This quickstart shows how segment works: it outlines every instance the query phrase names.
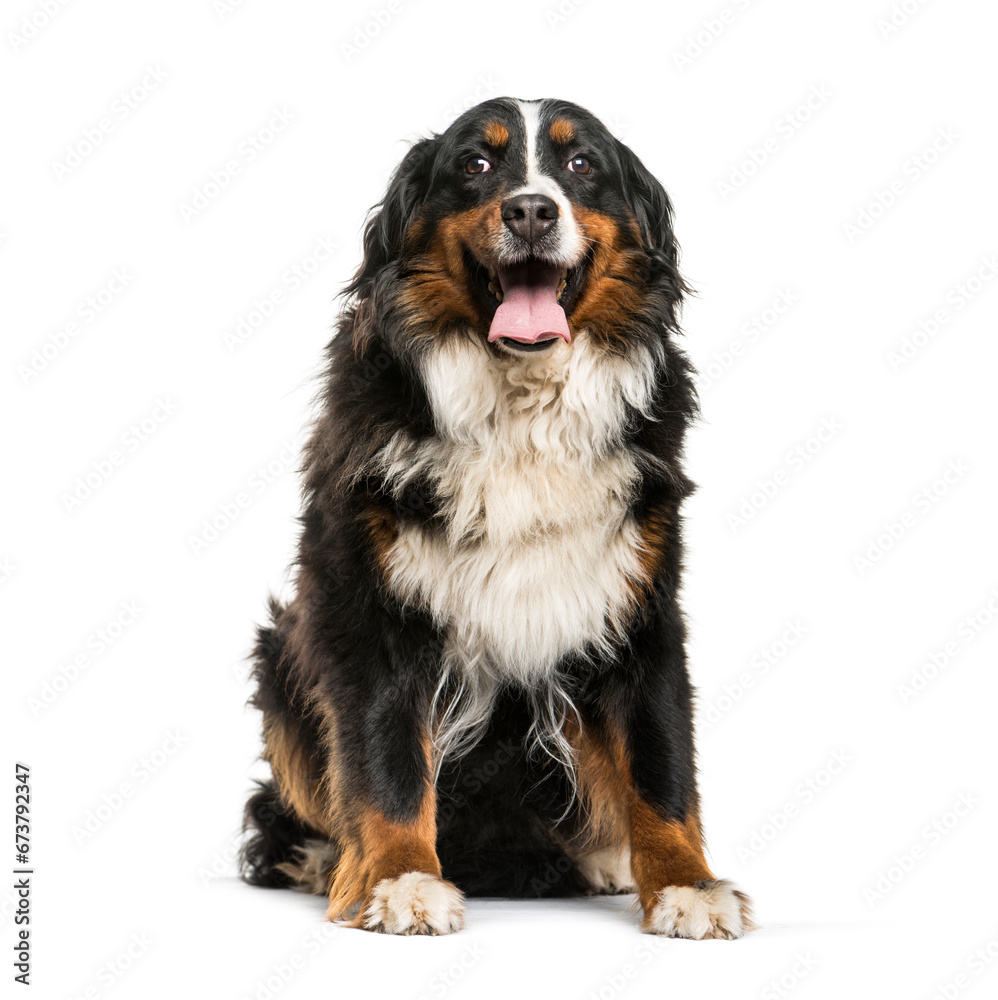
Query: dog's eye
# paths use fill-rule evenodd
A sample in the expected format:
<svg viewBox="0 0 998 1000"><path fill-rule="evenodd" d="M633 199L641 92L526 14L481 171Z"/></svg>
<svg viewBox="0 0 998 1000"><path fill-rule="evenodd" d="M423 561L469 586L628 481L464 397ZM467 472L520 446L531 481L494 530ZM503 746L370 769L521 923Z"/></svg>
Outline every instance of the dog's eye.
<svg viewBox="0 0 998 1000"><path fill-rule="evenodd" d="M579 156L568 161L567 169L578 174L588 174L593 170L590 162L587 158Z"/></svg>
<svg viewBox="0 0 998 1000"><path fill-rule="evenodd" d="M492 168L490 162L482 157L472 156L466 162L464 168L466 172L475 174L487 172Z"/></svg>

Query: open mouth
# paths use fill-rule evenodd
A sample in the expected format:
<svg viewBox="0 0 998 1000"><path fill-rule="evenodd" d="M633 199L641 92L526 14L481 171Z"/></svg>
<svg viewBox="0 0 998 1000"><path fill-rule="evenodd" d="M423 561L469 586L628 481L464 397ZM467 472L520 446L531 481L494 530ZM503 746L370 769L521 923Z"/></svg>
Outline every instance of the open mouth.
<svg viewBox="0 0 998 1000"><path fill-rule="evenodd" d="M490 268L478 267L483 296L491 312L491 318L488 341L518 352L537 352L546 350L559 340L571 343L568 319L582 283L582 266L568 267L537 258L529 258L520 263Z"/></svg>

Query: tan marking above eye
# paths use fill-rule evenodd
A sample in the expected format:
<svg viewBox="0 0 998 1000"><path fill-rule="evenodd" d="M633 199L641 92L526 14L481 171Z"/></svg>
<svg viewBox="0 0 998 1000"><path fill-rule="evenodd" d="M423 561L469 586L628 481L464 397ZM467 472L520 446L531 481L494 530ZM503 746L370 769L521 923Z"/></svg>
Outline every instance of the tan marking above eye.
<svg viewBox="0 0 998 1000"><path fill-rule="evenodd" d="M486 125L484 133L484 139L487 144L494 146L505 146L509 139L509 132L506 126L497 121L492 121Z"/></svg>
<svg viewBox="0 0 998 1000"><path fill-rule="evenodd" d="M575 136L573 124L565 119L556 119L549 125L549 135L552 141L560 145L566 144L572 141Z"/></svg>

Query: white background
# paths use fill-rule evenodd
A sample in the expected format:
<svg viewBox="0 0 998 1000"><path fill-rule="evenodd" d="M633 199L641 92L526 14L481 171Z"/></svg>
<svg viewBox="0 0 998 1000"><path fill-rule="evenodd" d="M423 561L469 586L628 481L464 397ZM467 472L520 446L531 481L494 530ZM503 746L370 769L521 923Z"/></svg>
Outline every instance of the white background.
<svg viewBox="0 0 998 1000"><path fill-rule="evenodd" d="M464 4L427 0L292 2L69 3L51 17L18 0L2 13L2 369L4 760L32 766L34 992L41 997L237 998L375 996L532 997L987 997L998 987L995 892L995 504L996 269L995 6L981 0L881 2L641 4L630 2ZM282 592L296 536L296 455L339 290L359 261L359 228L411 137L446 125L463 106L498 95L565 97L587 106L637 151L674 197L685 272L700 294L685 311L688 350L705 375L703 422L691 436L688 468L701 489L688 505L690 660L701 698L702 797L713 867L753 894L763 929L738 943L662 941L641 936L625 899L535 903L471 902L467 930L451 938L399 940L325 926L320 899L247 888L232 877L240 815L260 746L243 661L269 588ZM12 892L0 889L6 978L13 939ZM283 288L285 298L262 324L254 303ZM211 180L232 159L239 168L220 191ZM278 111L291 121L279 133L261 132ZM217 194L195 215L182 210L198 195ZM91 477L92 495L73 503L78 480ZM282 277L296 267L309 277L293 289ZM88 156L88 132L110 124Z"/></svg>

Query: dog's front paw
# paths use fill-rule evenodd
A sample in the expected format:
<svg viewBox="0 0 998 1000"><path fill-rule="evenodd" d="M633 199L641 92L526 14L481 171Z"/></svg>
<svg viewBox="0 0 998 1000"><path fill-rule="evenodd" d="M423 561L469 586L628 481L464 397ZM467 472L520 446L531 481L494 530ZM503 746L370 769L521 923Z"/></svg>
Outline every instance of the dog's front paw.
<svg viewBox="0 0 998 1000"><path fill-rule="evenodd" d="M643 927L646 932L672 937L695 939L735 939L756 928L751 917L751 903L748 897L726 880L705 880L687 887L667 886L657 894L657 901L647 915Z"/></svg>
<svg viewBox="0 0 998 1000"><path fill-rule="evenodd" d="M392 879L384 879L375 886L362 922L367 929L388 933L404 935L417 934L445 934L461 929L464 923L464 906L462 893L451 883L424 872L413 871Z"/></svg>

